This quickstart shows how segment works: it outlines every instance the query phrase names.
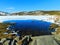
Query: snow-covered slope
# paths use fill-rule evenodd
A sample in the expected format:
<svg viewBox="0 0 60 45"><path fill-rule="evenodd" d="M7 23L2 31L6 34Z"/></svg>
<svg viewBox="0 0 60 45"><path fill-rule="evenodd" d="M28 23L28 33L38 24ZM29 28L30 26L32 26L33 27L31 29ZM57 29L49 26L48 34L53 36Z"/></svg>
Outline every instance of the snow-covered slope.
<svg viewBox="0 0 60 45"><path fill-rule="evenodd" d="M0 16L5 16L9 15L9 13L0 11Z"/></svg>
<svg viewBox="0 0 60 45"><path fill-rule="evenodd" d="M41 16L43 15L37 16L32 16L26 15L28 16L0 16L0 22L2 22L6 20L25 20L29 19L36 20L40 20L50 22L55 23L56 17L56 16L47 15Z"/></svg>

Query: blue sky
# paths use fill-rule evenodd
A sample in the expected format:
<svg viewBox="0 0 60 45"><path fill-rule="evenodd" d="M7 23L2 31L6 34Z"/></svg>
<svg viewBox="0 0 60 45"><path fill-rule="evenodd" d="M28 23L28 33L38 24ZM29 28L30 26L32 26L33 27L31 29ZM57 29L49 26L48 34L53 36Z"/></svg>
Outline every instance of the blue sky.
<svg viewBox="0 0 60 45"><path fill-rule="evenodd" d="M26 11L41 10L60 10L60 0L0 0L0 11L9 12L9 13L13 12Z"/></svg>

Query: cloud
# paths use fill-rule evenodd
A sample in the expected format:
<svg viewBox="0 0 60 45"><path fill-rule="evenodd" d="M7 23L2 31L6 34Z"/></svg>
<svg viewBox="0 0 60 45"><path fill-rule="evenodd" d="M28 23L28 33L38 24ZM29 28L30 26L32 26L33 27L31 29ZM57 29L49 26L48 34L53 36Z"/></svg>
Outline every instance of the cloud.
<svg viewBox="0 0 60 45"><path fill-rule="evenodd" d="M7 9L6 7L6 12L12 12L16 9L13 7L8 7Z"/></svg>
<svg viewBox="0 0 60 45"><path fill-rule="evenodd" d="M9 8L5 8L8 10L14 10L14 7L7 7Z"/></svg>

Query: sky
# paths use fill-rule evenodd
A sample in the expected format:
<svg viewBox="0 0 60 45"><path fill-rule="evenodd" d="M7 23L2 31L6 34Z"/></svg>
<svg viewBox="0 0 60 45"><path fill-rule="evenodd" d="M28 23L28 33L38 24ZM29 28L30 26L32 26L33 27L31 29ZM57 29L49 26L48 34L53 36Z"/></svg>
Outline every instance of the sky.
<svg viewBox="0 0 60 45"><path fill-rule="evenodd" d="M24 11L28 11L41 10L60 10L60 0L0 0L0 11L12 13L13 12L19 12Z"/></svg>

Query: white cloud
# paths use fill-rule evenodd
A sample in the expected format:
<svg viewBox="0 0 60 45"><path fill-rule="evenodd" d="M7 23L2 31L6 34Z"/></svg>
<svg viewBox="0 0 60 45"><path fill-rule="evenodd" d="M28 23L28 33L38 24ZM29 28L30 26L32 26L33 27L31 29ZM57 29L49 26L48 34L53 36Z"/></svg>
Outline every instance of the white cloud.
<svg viewBox="0 0 60 45"><path fill-rule="evenodd" d="M16 9L13 7L8 7L7 9L6 7L6 12L12 12Z"/></svg>
<svg viewBox="0 0 60 45"><path fill-rule="evenodd" d="M7 7L9 8L5 8L8 10L14 10L14 7Z"/></svg>

